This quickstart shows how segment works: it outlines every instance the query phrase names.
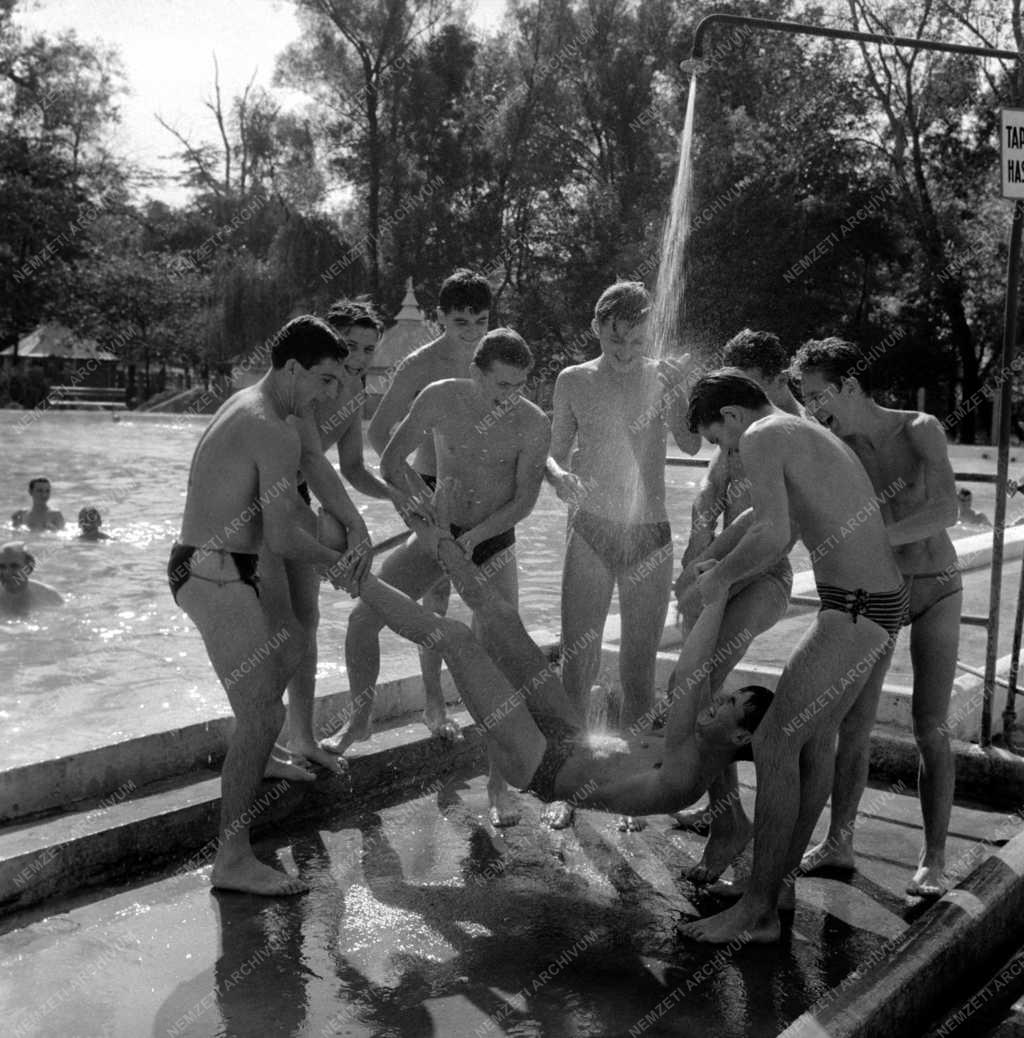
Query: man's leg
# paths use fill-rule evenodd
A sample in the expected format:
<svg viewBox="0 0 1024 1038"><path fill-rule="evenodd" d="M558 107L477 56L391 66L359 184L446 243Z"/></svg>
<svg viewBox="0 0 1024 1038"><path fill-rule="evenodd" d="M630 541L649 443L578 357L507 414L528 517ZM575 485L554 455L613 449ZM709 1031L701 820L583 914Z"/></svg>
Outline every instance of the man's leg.
<svg viewBox="0 0 1024 1038"><path fill-rule="evenodd" d="M288 685L287 717L277 746L288 749L291 763L308 771L308 763L313 762L337 774L344 770L344 764L336 755L320 748L314 733L315 690L318 659L317 634L320 616L319 611L320 578L314 566L292 560L284 560L291 597L292 608L299 625L306 633L305 651L298 668ZM278 777L290 777L285 773Z"/></svg>
<svg viewBox="0 0 1024 1038"><path fill-rule="evenodd" d="M478 568L478 574L490 588L518 614L518 580L516 554L513 545L497 553ZM489 819L495 827L506 827L518 824L520 817L519 809L497 764L495 753L488 742L489 772L487 789L489 802ZM474 611L473 630L488 654L494 657L492 650L499 651L503 642L491 643L488 636L493 630L493 624L488 626L478 622Z"/></svg>
<svg viewBox="0 0 1024 1038"><path fill-rule="evenodd" d="M562 636L562 682L571 701L585 719L588 715L589 696L600 666L601 640L614 586L614 575L608 570L600 557L575 530L571 529L567 541L562 580L561 616Z"/></svg>
<svg viewBox="0 0 1024 1038"><path fill-rule="evenodd" d="M785 613L788 606L789 592L775 579L763 577L744 587L727 601L712 660L713 664L708 683L709 694L713 695L721 688L729 674L741 660L754 638L771 628ZM710 833L700 862L690 873L689 878L696 883L713 883L749 842L753 829L740 800L737 767L732 763L709 786ZM677 675L676 681L686 682L696 675Z"/></svg>
<svg viewBox="0 0 1024 1038"><path fill-rule="evenodd" d="M425 699L424 722L431 732L446 738L457 738L459 733L457 724L447 717L444 696L441 685L441 671L443 660L440 654L431 648L420 646L418 650ZM448 610L450 594L450 582L445 578L440 578L422 597L423 606L438 616L445 616Z"/></svg>
<svg viewBox="0 0 1024 1038"><path fill-rule="evenodd" d="M494 752L493 758L503 774L520 788L529 783L544 753L546 741L530 715L526 695L511 686L468 628L457 621L437 617L404 594L373 576L367 576L360 586L360 598L396 633L419 644L436 648L448 666L465 705L478 725L482 727Z"/></svg>
<svg viewBox="0 0 1024 1038"><path fill-rule="evenodd" d="M831 796L829 829L824 841L806 850L801 862L801 872L808 873L821 868L852 870L856 867L853 845L857 811L868 781L871 731L874 725L883 684L891 663L896 642L894 638L887 650L876 663L856 700L840 723Z"/></svg>
<svg viewBox="0 0 1024 1038"><path fill-rule="evenodd" d="M352 700L346 717L336 719L335 724L342 720L345 725L337 732L320 743L325 750L340 755L354 742L368 740L372 734L371 721L375 687L380 668L379 634L386 622L363 600L355 608L350 616L346 634L345 653L346 666ZM385 560L380 572L381 580L403 592L419 598L440 576L440 569L428 553L423 552L415 539L397 549Z"/></svg>
<svg viewBox="0 0 1024 1038"><path fill-rule="evenodd" d="M621 634L619 668L623 698L618 727L625 729L638 724L648 728L651 723L657 650L663 634L671 590L673 567L672 545L670 544L651 555L620 577L618 584L621 621Z"/></svg>
<svg viewBox="0 0 1024 1038"><path fill-rule="evenodd" d="M192 579L179 591L178 602L199 629L212 664L227 693L237 722L222 769L222 794L220 832L212 876L213 886L267 895L293 894L308 890L308 885L258 861L252 851L248 832L257 813L253 810L265 763L284 716L281 697L290 672L299 664L301 635L297 627L274 628L252 589L241 583L219 587Z"/></svg>
<svg viewBox="0 0 1024 1038"><path fill-rule="evenodd" d="M920 754L919 789L924 825L924 845L917 869L907 889L911 895L940 896L947 887L943 878L945 866L945 846L955 787L955 765L946 724L955 673L963 595L961 591L938 602L912 623L910 645L913 670L913 688L912 705L914 732Z"/></svg>
<svg viewBox="0 0 1024 1038"><path fill-rule="evenodd" d="M758 782L755 810L754 861L749 887L737 905L715 916L685 926L682 932L694 939L722 944L743 936L755 942L775 942L780 935L779 904L784 885L791 889L802 852L828 795L834 768L834 735L841 719L889 642L884 630L865 618L854 624L849 616L832 610L821 612L790 658L779 681L774 701L754 736L754 753Z"/></svg>

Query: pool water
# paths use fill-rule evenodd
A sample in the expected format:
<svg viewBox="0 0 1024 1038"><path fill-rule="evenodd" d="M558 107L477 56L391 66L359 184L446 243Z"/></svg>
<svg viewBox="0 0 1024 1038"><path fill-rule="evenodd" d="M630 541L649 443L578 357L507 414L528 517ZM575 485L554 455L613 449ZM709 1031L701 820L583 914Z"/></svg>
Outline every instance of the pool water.
<svg viewBox="0 0 1024 1038"><path fill-rule="evenodd" d="M109 413L0 411L0 435L7 460L0 474L0 517L29 505L27 482L45 474L53 483L51 506L62 511L70 528L58 535L5 530L3 539L23 539L38 561L35 578L58 589L65 605L18 621L0 622L0 717L6 736L5 763L9 768L231 713L194 626L173 603L165 580L167 552L178 533L192 451L209 418L171 415L124 415L114 421ZM521 611L528 628L558 632L566 508L545 484L534 512L517 529ZM318 681L321 692L336 692L347 686L343 655L345 624L354 603L346 594L325 589L321 597L322 619ZM702 470L669 468L667 502L679 560L688 534L690 507ZM382 677L415 671L417 658L411 645L388 631L382 635ZM353 495L376 540L403 528L390 504ZM77 512L85 504L98 508L111 541L87 544L77 541ZM468 620L468 612L454 595L452 615Z"/></svg>

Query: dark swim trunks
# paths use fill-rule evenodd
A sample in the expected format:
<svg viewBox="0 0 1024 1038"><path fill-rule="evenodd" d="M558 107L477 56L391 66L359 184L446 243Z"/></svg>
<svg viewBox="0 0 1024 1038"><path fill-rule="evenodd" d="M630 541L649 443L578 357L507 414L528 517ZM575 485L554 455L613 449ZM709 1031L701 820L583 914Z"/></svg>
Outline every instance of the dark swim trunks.
<svg viewBox="0 0 1024 1038"><path fill-rule="evenodd" d="M312 507L312 501L308 483L304 480L298 483L296 487L297 492L300 498L304 501L307 506Z"/></svg>
<svg viewBox="0 0 1024 1038"><path fill-rule="evenodd" d="M167 568L168 581L172 595L177 605L177 595L191 577L221 586L231 583L244 583L250 586L259 598L259 579L257 571L258 555L246 553L229 552L223 549L202 549L208 554L230 555L237 569L238 577L226 580L217 580L191 573L191 563L192 556L200 549L195 546L175 543L172 547Z"/></svg>
<svg viewBox="0 0 1024 1038"><path fill-rule="evenodd" d="M908 585L890 591L869 593L863 589L852 591L832 585L818 585L817 589L821 604L819 611L832 610L849 613L855 624L859 616L863 616L880 626L894 639L907 616L910 595Z"/></svg>
<svg viewBox="0 0 1024 1038"><path fill-rule="evenodd" d="M554 715L534 714L533 719L547 741L543 756L529 783L522 791L534 793L542 802L549 803L558 799L555 790L555 781L558 774L568 759L574 755L579 748L578 740L579 732L577 728L563 719Z"/></svg>
<svg viewBox="0 0 1024 1038"><path fill-rule="evenodd" d="M578 508L570 521L570 536L575 532L597 554L607 569L614 575L621 575L671 543L671 530L668 521L653 523L626 523L605 519Z"/></svg>
<svg viewBox="0 0 1024 1038"><path fill-rule="evenodd" d="M472 561L476 566L481 566L499 552L515 544L515 528L506 531L479 543L474 549L472 556ZM456 539L471 528L451 524L450 528L452 536Z"/></svg>
<svg viewBox="0 0 1024 1038"><path fill-rule="evenodd" d="M963 586L960 571L955 569L952 573L946 571L935 573L909 574L904 576L909 595L909 605L908 614L904 622L909 626L925 615L934 607L944 600L961 592Z"/></svg>

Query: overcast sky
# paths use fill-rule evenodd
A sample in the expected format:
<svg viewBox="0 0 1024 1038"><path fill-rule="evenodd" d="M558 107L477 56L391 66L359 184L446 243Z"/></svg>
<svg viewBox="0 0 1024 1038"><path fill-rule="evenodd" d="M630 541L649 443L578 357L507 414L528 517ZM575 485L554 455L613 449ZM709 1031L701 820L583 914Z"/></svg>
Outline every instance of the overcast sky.
<svg viewBox="0 0 1024 1038"><path fill-rule="evenodd" d="M276 55L299 35L293 4L287 0L33 0L17 6L17 21L24 27L53 33L73 28L84 41L101 40L119 49L130 93L120 100L122 123L114 142L117 152L145 166L176 172L177 166L165 159L177 149L173 137L156 122L155 113L193 139L215 139L215 129L202 101L212 96L214 51L219 65L222 97L227 101L242 91L255 71L257 83L270 84ZM498 24L506 0L474 0L470 4L472 23L485 30ZM152 192L171 201L181 201L184 193L170 184L164 192Z"/></svg>

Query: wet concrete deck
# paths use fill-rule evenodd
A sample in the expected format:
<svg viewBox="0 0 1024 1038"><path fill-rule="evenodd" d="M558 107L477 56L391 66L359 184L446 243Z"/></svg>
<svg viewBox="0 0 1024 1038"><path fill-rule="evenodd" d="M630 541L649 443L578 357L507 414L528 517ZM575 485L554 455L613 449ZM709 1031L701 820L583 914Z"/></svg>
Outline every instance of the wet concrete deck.
<svg viewBox="0 0 1024 1038"><path fill-rule="evenodd" d="M778 1032L906 929L923 906L908 903L903 891L920 844L920 814L913 791L868 789L857 831L861 870L849 879L816 876L798 881L798 909L781 945L733 950L697 946L677 936L679 919L716 908L680 876L699 857L702 841L656 817L642 834L618 833L613 816L581 811L573 829L554 833L538 825L540 804L522 795L523 822L503 832L487 825L483 777L436 782L400 800L340 808L336 815L259 842L259 854L300 872L313 886L308 895L281 901L210 892L208 867L99 891L4 920L0 946L0 1031L5 1036L311 1036L660 1035L769 1036ZM958 804L953 815L948 861L965 872L978 862L981 840L1004 841L1021 830L1019 817ZM752 810L752 769L743 770L743 797Z"/></svg>

